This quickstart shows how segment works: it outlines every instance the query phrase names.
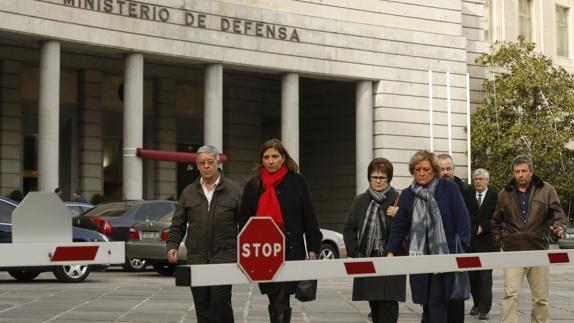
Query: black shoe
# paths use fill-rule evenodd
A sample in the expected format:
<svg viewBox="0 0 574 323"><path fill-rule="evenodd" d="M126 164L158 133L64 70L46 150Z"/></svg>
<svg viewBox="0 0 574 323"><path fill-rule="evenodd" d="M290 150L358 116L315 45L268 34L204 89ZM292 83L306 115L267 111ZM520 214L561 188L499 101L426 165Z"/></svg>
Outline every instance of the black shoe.
<svg viewBox="0 0 574 323"><path fill-rule="evenodd" d="M477 307L473 306L470 312L470 315L478 315L479 313L479 311Z"/></svg>
<svg viewBox="0 0 574 323"><path fill-rule="evenodd" d="M489 318L487 313L479 313L478 319L481 320L488 320Z"/></svg>

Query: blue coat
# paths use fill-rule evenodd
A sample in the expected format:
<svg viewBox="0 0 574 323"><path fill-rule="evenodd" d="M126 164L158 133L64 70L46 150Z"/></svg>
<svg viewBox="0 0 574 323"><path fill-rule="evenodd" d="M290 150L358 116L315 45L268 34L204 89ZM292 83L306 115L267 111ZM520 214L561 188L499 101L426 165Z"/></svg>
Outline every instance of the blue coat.
<svg viewBox="0 0 574 323"><path fill-rule="evenodd" d="M457 232L464 248L469 245L470 239L470 218L463 198L456 184L448 180L443 179L439 179L435 193L435 198L437 202L441 213L442 221L449 249L451 253L455 253L455 235ZM409 238L411 227L413 207L415 196L410 187L402 192L400 196L400 207L394 219L387 245L385 251L397 253L402 247L402 241ZM428 304L428 291L430 274L418 274L409 276L413 302L419 304ZM452 273L444 273L445 291L445 296L450 296L453 276Z"/></svg>

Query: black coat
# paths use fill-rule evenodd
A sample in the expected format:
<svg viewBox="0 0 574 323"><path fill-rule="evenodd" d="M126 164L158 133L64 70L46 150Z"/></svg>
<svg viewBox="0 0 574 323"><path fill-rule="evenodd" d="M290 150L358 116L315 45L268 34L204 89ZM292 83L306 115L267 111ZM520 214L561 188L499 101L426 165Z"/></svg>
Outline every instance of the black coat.
<svg viewBox="0 0 574 323"><path fill-rule="evenodd" d="M322 238L322 234L319 228L306 179L302 175L290 172L289 171L282 181L275 187L281 210L285 227L286 251L286 260L302 260L306 259L305 247L303 237L304 233L306 237L308 251L313 251L319 255ZM259 199L264 190L261 186L256 186L253 180L246 184L243 193L241 205L239 213L239 222L241 229L251 216L255 216L257 211ZM287 282L285 283L264 283L260 284L260 289L263 294L272 293L279 287L279 284L283 284L288 292L294 294L297 282Z"/></svg>
<svg viewBox="0 0 574 323"><path fill-rule="evenodd" d="M497 251L491 235L491 222L496 206L498 195L495 191L489 188L482 200L482 204L480 205L478 214L475 216L471 216L471 252L490 252ZM482 229L482 234L477 235L479 224Z"/></svg>
<svg viewBox="0 0 574 323"><path fill-rule="evenodd" d="M353 292L352 301L369 300L391 300L404 302L406 291L406 275L398 275L396 276L385 276L375 277L355 278L353 282ZM353 201L343 228L343 234L348 255L353 258L358 257L358 237L360 236L366 216L366 212L372 200L368 191L357 196ZM386 214L387 209L394 201L399 195L392 187L387 200L382 202L383 214ZM392 217L385 216L387 231L386 238L388 238L392 224Z"/></svg>

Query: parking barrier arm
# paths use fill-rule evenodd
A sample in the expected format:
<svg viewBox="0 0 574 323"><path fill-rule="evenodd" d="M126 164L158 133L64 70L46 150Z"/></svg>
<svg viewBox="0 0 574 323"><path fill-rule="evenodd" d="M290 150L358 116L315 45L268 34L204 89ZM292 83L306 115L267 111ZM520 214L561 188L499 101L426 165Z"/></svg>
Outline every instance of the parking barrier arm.
<svg viewBox="0 0 574 323"><path fill-rule="evenodd" d="M337 259L333 260L297 261L287 261L275 276L273 282L306 280L311 279L327 279L351 277L363 277L448 272L482 270L515 267L574 265L574 250L538 250L536 251L504 252L438 255L424 256L411 256ZM222 264L192 265L179 266L176 271L176 286L208 286L234 284L247 284L251 282L242 271L236 263Z"/></svg>

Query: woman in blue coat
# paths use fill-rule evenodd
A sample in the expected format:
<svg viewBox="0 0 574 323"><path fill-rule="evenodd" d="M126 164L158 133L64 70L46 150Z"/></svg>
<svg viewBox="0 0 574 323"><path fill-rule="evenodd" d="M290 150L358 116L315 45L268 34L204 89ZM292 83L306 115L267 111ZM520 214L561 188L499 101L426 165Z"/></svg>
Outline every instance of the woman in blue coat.
<svg viewBox="0 0 574 323"><path fill-rule="evenodd" d="M456 238L457 234L463 246L467 246L470 239L470 219L463 199L456 184L448 180L439 178L440 170L440 164L435 154L427 151L423 150L414 154L409 161L409 170L414 179L411 185L400 194L400 207L395 217L386 248L387 256L393 256L401 248L403 239L409 240L408 248L409 256L449 254L455 253L456 247ZM413 302L423 305L423 323L442 323L449 322L448 309L454 276L452 272L409 275Z"/></svg>

